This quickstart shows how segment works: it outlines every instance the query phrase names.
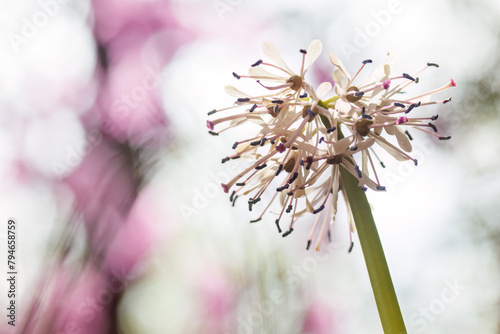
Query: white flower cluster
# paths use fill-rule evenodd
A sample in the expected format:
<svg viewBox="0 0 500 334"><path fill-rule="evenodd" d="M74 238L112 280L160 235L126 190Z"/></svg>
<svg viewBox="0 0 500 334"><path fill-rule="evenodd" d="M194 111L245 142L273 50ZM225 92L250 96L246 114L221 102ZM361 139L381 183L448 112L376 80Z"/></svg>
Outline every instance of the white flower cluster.
<svg viewBox="0 0 500 334"><path fill-rule="evenodd" d="M250 67L247 75L232 74L237 79L254 79L263 89L263 95L250 96L231 86L226 86L226 92L237 99L232 107L213 110L207 114L220 117L206 121L210 134L215 135L248 122L258 125L261 129L255 136L236 141L233 146L234 154L223 159L223 163L243 156L254 162L229 182L221 185L226 193L234 187L230 199L233 203L238 196L252 194L248 202L250 211L260 200L263 193L271 186L274 192L272 199L254 222L260 221L274 200L278 197L282 208L275 221L279 232L283 233L279 223L287 213L290 217L290 224L283 237L290 234L297 219L307 213L317 214L307 245L308 250L315 237L315 249L319 248L321 241L329 235L330 227L336 216L338 193L344 191L339 168L343 168L357 178L361 189L386 190L379 182L372 157L374 145L379 145L398 160L412 160L416 165L418 161L410 156L412 136L403 127L409 127L426 132L442 140L451 138L437 135L437 127L432 123L437 117L418 117L418 109L429 104L447 103L451 100L430 101L431 95L456 85L453 80L439 88L417 96L402 98L402 90L418 82L418 74L429 67L439 67L431 62L415 73L391 77L391 68L395 60L390 55L384 64L373 71L366 80L354 84L358 76L372 60L365 60L354 76L350 75L342 63L334 54L330 54L330 60L335 67L333 74L334 85L325 81L315 90L305 79L306 72L319 56L322 50L322 42L314 39L306 50L301 49L302 63L300 71L296 74L286 64L273 44L266 42L262 44L264 52L271 62L259 60ZM384 137L384 132L395 137L398 145L394 145ZM223 123L225 128L214 131Z"/></svg>

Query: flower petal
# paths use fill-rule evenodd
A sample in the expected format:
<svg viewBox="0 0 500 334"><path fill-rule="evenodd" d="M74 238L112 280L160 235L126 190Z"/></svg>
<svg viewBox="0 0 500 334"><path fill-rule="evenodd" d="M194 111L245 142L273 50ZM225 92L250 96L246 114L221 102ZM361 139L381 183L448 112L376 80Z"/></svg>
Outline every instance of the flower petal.
<svg viewBox="0 0 500 334"><path fill-rule="evenodd" d="M412 150L412 146L408 138L404 132L402 131L400 127L396 126L394 126L395 131L395 135L399 145L405 152L411 152Z"/></svg>
<svg viewBox="0 0 500 334"><path fill-rule="evenodd" d="M259 66L255 67L250 67L248 71L248 75L258 77L260 78L265 77L261 80L283 81L285 81L289 78L279 76L271 73L265 70L263 66Z"/></svg>
<svg viewBox="0 0 500 334"><path fill-rule="evenodd" d="M348 102L341 98L342 99L338 99L335 103L335 108L341 113L345 115L349 114L352 108L352 105Z"/></svg>
<svg viewBox="0 0 500 334"><path fill-rule="evenodd" d="M244 93L240 91L233 86L226 86L225 88L225 92L229 95L238 98L247 97L251 97L251 96Z"/></svg>
<svg viewBox="0 0 500 334"><path fill-rule="evenodd" d="M295 74L290 70L282 58L279 52L275 46L270 42L265 41L262 45L262 48L267 57L271 59L275 64L279 66L288 72L291 76Z"/></svg>
<svg viewBox="0 0 500 334"><path fill-rule="evenodd" d="M350 138L344 138L340 140L333 144L333 149L335 153L335 155L338 155L346 151L347 149L350 145L352 141Z"/></svg>
<svg viewBox="0 0 500 334"><path fill-rule="evenodd" d="M308 68L316 61L320 54L322 50L322 42L318 39L312 41L309 45L307 49L307 54L305 55L304 70L303 75L307 72Z"/></svg>
<svg viewBox="0 0 500 334"><path fill-rule="evenodd" d="M320 100L321 98L332 90L332 84L329 82L324 82L320 84L316 91L316 95L317 95Z"/></svg>
<svg viewBox="0 0 500 334"><path fill-rule="evenodd" d="M396 159L399 161L403 161L410 160L407 156L403 155L395 146L390 143L384 138L380 136L376 136L375 139L377 143L378 144Z"/></svg>
<svg viewBox="0 0 500 334"><path fill-rule="evenodd" d="M348 80L349 83L351 81L351 77L350 75L345 68L342 62L335 54L331 53L330 52L329 58L333 65L337 66L344 75Z"/></svg>

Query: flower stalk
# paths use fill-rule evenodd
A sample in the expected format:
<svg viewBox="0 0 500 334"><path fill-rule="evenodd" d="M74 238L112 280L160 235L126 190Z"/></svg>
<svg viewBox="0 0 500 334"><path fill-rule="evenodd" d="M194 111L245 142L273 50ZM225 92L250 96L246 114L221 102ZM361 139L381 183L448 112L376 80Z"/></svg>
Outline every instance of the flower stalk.
<svg viewBox="0 0 500 334"><path fill-rule="evenodd" d="M359 188L357 179L341 166L340 171L344 183L345 193L351 206L353 216L368 272L375 299L383 329L385 334L400 334L407 333L400 309L383 249L379 236L365 192Z"/></svg>
<svg viewBox="0 0 500 334"><path fill-rule="evenodd" d="M407 333L400 309L390 273L382 245L366 194L358 185L358 180L341 165L340 170L341 177L343 181L343 189L349 203L357 233L359 238L369 277L383 329L385 334L403 334ZM332 127L327 119L322 116L322 121L326 127ZM345 138L339 127L338 132L339 139ZM327 101L320 101L319 105L326 105Z"/></svg>

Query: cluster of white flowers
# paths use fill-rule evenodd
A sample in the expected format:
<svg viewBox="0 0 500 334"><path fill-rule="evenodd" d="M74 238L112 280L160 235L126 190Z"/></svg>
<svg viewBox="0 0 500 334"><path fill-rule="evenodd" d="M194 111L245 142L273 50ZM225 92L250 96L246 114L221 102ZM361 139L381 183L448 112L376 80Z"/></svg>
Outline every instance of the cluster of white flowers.
<svg viewBox="0 0 500 334"><path fill-rule="evenodd" d="M342 63L334 54L330 54L330 60L336 68L333 74L334 85L325 81L315 90L305 79L306 72L319 56L322 50L322 42L314 39L306 50L301 49L302 59L301 69L297 74L288 67L273 44L267 42L263 43L264 54L273 62L259 60L250 67L247 75L232 74L237 79L253 79L265 90L261 96L250 96L231 86L226 86L226 92L237 99L233 106L210 111L207 115L220 117L206 121L210 134L215 135L248 122L259 125L260 130L255 136L237 141L233 146L234 154L223 159L222 163L242 157L248 157L253 163L222 187L227 194L234 187L229 200L234 202L238 196L252 194L248 201L250 211L271 185L275 195L253 222L260 221L275 199L279 197L282 208L275 221L279 232L283 232L279 224L287 213L290 217L290 224L283 237L290 234L297 219L308 212L317 215L307 243L307 250L315 237L314 249L318 249L322 240L330 236L330 227L336 216L338 193L345 191L340 175L340 168L344 168L357 178L362 190L384 191L385 187L380 184L372 157L372 153L378 159L373 149L376 144L383 148L398 160L412 160L416 165L418 161L410 156L412 136L402 127L410 127L430 134L442 140L451 138L437 135L437 127L432 122L438 117L413 117L423 105L448 103L451 99L431 101L429 96L456 85L453 80L439 88L413 97L402 98L402 90L419 81L417 75L429 67L439 67L432 62L415 73L391 77L390 72L395 59L390 55L384 64L372 72L367 79L354 85L359 74L372 60L365 60L354 76L350 75ZM396 138L398 145L393 144L383 137L384 132ZM220 124L227 124L224 128L216 130ZM355 230L351 219L351 229ZM350 213L350 206L347 201L347 207Z"/></svg>

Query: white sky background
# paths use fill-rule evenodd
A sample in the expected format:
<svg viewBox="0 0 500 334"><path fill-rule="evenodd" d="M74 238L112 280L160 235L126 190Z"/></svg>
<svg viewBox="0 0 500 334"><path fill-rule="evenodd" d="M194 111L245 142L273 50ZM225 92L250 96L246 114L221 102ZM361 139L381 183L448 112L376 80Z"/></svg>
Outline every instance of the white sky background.
<svg viewBox="0 0 500 334"><path fill-rule="evenodd" d="M231 71L244 72L251 63L263 56L260 45L265 39L274 42L290 65L299 65L298 49L306 47L312 39L321 38L325 49L318 63L329 67L328 52L335 52L352 72L358 69L361 60L374 59L373 69L389 52L400 59L394 72L411 72L430 62L440 63L440 69L430 69L422 75L418 88L423 91L439 86L453 77L459 87L442 94L442 98L466 96L468 90L461 83L485 74L496 55L498 34L489 26L500 10L493 2L487 4L489 17L479 10L430 1L401 1L390 7L388 1L333 2L324 0L306 6L302 1L273 2L268 1L230 0L226 12L217 12L213 1L179 0L175 10L185 25L201 31L201 37L181 50L167 69L170 78L162 88L165 104L176 133L176 150L166 159L175 158L175 164L167 163L154 180L164 187L171 215L178 221L178 229L185 240L175 251L193 253L189 248L205 244L232 250L242 258L246 256L240 243L251 238L256 247L266 248L271 243L287 250L294 256L287 259L290 265L301 263L309 226L307 221L285 240L279 237L271 220L263 220L260 225L248 226L247 221L255 217L249 214L243 201L233 210L221 190L185 225L177 207L183 204L192 205L196 192L210 191L211 175L221 170L231 173L226 165L220 165L220 159L228 154L239 132L229 132L216 138L205 134L206 111L234 102L223 91L226 84L245 85L232 77ZM484 290L485 286L497 287L498 265L492 250L486 245L472 243L467 221L459 207L475 198L467 193L485 196L478 183L469 183L471 166L465 165L455 145L464 145L471 159L485 165L484 170L498 165L498 159L489 152L477 151L475 145L455 137L450 142L433 142L441 147L419 147L418 140L425 140L426 136L415 136L414 147L425 155L417 168L404 169L399 162L383 159L388 167L381 174L404 176L402 181L389 188L387 193L369 193L408 329L416 333L469 332L495 333L497 291ZM0 1L0 140L5 144L0 146L0 175L2 179L0 199L0 220L14 215L26 228L22 231L23 257L36 266L53 227L62 220L68 203L57 203L52 189L40 180L20 184L11 180L11 163L20 156L44 176L50 177L50 162L65 160L68 148L79 144L84 138L78 118L91 99L92 93L77 105L59 107L60 91L68 82L77 87L89 80L95 62L89 29L84 25L88 2L76 0L66 6L34 37L16 53L8 39L9 33L18 31L21 17L30 16L40 9L35 1ZM345 255L348 244L345 217L341 212L337 222L339 249L336 257L321 265L335 268L320 268L305 284L325 297L334 296L340 310L348 314L345 332L363 333L380 328L358 243L350 256ZM423 329L416 320L420 308L427 308L439 297L447 282L456 280L467 288ZM152 294L168 293L180 283L170 278L165 283L156 285ZM493 128L484 134L479 127L480 142L498 142L498 134ZM161 322L163 314L155 313L159 308L151 305L152 322L158 333L162 332ZM175 268L183 268L166 255L159 255L154 261L159 268L166 260ZM215 252L227 262L237 262L239 257ZM29 91L44 88L43 99ZM381 11L393 12L379 23ZM182 305L183 296L179 294L174 305ZM498 177L482 183L499 184ZM172 307L172 311L185 312L182 307ZM344 50L351 46L355 52L350 55ZM462 127L470 127L470 122L464 120ZM498 191L490 190L489 196L498 195ZM372 36L360 38L360 31ZM164 279L168 272L161 272L159 278ZM427 111L433 115L440 108ZM196 263L191 257L185 263Z"/></svg>

